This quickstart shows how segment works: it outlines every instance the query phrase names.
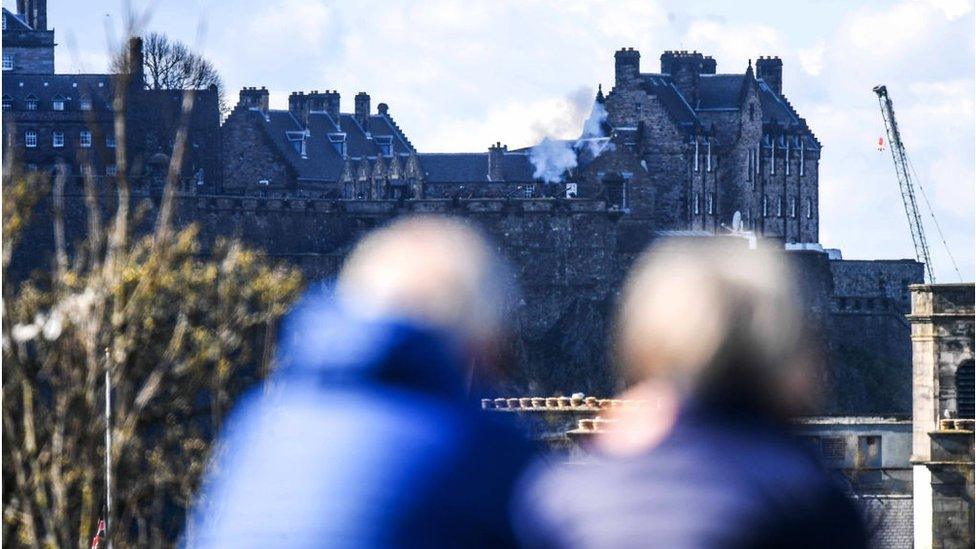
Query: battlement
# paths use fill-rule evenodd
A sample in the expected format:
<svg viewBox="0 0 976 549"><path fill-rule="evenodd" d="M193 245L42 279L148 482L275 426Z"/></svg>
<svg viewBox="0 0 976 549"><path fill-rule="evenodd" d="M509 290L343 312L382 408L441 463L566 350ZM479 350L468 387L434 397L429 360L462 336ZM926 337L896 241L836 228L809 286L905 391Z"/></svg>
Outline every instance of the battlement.
<svg viewBox="0 0 976 549"><path fill-rule="evenodd" d="M548 397L516 397L488 399L481 399L481 406L483 410L489 410L513 412L597 412L611 409L646 406L648 401L638 400L600 398L576 394L572 396Z"/></svg>

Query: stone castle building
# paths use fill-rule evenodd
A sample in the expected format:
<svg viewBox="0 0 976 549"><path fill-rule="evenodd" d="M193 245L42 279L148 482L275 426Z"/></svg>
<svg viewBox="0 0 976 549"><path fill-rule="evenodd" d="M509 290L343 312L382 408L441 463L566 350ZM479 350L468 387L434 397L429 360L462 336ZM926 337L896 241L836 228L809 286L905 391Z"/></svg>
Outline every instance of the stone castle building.
<svg viewBox="0 0 976 549"><path fill-rule="evenodd" d="M3 32L3 130L6 147L28 171L62 171L78 186L85 177L108 183L117 173L114 101L121 99L125 107L126 157L130 179L137 183L158 184L167 170L186 90L147 89L144 77L142 42L138 37L129 40L127 54L132 74L56 74L54 68L54 31L47 27L47 0L19 0L16 13L2 8ZM190 114L187 153L180 174L184 188L216 183L220 175L219 102L217 89L193 90L194 106Z"/></svg>
<svg viewBox="0 0 976 549"><path fill-rule="evenodd" d="M271 255L300 265L312 279L332 276L357 238L370 229L404 213L435 213L461 216L482 227L513 266L513 283L521 287L522 305L513 313L514 355L520 367L506 391L542 394L583 392L607 396L619 386L605 341L619 285L632 261L656 238L667 236L769 238L784 243L798 263L811 317L823 326L831 351L831 411L847 413L907 413L911 400L907 286L922 281L922 266L914 261L849 261L819 248L818 186L820 143L784 96L781 61L763 57L737 74L718 74L715 60L695 52L664 52L658 72L642 73L638 51L625 48L615 53L615 84L605 95L600 88L580 140L550 140L548 146L571 152L570 165L546 165L544 146L512 150L498 142L481 152L427 153L417 150L388 107L360 91L344 111L338 91L295 92L289 96L287 109L273 110L265 88L243 88L236 106L220 126L216 89L196 90L187 158L180 175L178 222L199 224L204 242L233 234ZM4 51L13 55L3 75L3 126L8 148L29 169L47 170L62 164L74 175L92 175L108 194L114 172L113 99L125 96L130 178L150 183L139 187L153 205L169 157L183 91L145 89L137 62L131 84L121 88L118 76L53 74L53 31L47 30L45 1L31 0L16 14L5 11ZM53 242L40 214L25 247L10 264L13 272L27 273L45 260ZM78 202L65 213L69 231L85 232L82 186L65 189ZM129 58L141 60L139 40L129 43Z"/></svg>

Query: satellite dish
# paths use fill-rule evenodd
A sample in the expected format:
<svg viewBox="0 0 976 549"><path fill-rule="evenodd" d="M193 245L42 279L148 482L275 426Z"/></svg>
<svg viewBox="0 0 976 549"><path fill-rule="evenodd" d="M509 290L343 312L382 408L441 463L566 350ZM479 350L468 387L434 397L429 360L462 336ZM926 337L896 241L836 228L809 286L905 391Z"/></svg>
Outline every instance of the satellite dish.
<svg viewBox="0 0 976 549"><path fill-rule="evenodd" d="M742 232L742 217L740 211L735 211L732 220L732 232Z"/></svg>

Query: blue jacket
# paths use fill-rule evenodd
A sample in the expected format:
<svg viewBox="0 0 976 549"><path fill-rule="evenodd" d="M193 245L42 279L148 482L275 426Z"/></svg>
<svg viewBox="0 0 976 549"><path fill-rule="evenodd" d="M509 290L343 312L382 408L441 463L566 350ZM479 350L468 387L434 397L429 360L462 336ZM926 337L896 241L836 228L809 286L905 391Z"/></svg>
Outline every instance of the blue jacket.
<svg viewBox="0 0 976 549"><path fill-rule="evenodd" d="M689 403L681 413L671 433L656 447L639 456L597 459L595 463L540 470L526 486L517 528L526 547L599 548L740 549L749 548L866 548L866 530L854 505L814 456L781 425L737 406Z"/></svg>
<svg viewBox="0 0 976 549"><path fill-rule="evenodd" d="M501 547L514 545L509 509L514 482L531 455L529 447L515 432L488 419L466 399L459 354L447 336L404 321L367 322L339 308L322 292L307 296L282 326L280 368L266 386L247 397L228 421L214 470L185 536L189 547Z"/></svg>

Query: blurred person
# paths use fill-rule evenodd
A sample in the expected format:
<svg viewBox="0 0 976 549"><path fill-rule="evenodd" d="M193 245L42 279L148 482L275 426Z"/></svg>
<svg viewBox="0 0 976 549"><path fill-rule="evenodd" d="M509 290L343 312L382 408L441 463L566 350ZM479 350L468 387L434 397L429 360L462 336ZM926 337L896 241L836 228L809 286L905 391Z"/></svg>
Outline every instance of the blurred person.
<svg viewBox="0 0 976 549"><path fill-rule="evenodd" d="M506 272L480 235L457 220L418 217L395 222L366 236L347 259L333 290L311 291L284 322L279 350L281 365L268 384L246 400L228 422L220 454L185 536L189 547L505 547L515 544L508 511L515 480L531 456L526 441L476 408L467 395L474 363L484 364L495 355L502 333Z"/></svg>
<svg viewBox="0 0 976 549"><path fill-rule="evenodd" d="M761 247L755 251L726 238L703 241L667 241L650 250L635 266L624 289L616 329L618 357L632 385L622 398L644 401L646 406L628 407L611 417L617 423L596 439L594 463L542 469L528 477L518 514L520 538L530 547L646 547L687 548L866 547L866 532L854 505L815 455L789 432L789 419L812 410L817 400L817 352L800 307L800 298L785 253Z"/></svg>

